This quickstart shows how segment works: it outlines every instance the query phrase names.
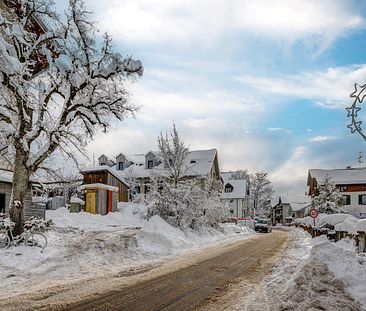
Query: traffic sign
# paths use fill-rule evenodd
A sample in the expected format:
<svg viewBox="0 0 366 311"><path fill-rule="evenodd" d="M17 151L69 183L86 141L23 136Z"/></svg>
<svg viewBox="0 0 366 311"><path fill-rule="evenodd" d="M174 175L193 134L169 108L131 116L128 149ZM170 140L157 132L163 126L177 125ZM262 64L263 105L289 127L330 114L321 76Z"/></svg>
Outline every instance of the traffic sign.
<svg viewBox="0 0 366 311"><path fill-rule="evenodd" d="M309 216L315 219L316 218L317 218L319 213L317 209L313 208L312 208L309 213Z"/></svg>

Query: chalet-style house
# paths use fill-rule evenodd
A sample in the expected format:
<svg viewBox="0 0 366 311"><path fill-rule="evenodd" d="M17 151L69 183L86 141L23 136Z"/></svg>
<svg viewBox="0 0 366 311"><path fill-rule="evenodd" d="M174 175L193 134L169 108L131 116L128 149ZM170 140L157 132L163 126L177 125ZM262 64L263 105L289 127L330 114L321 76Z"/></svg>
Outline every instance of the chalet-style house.
<svg viewBox="0 0 366 311"><path fill-rule="evenodd" d="M149 192L151 177L166 173L163 162L157 153L153 151L149 151L144 154L129 155L122 153L119 154L113 159L102 154L98 159L99 167L108 167L117 174L120 174L121 177L128 181L132 179L136 181L136 184L132 185L130 191L131 195L138 194L145 194ZM184 178L195 178L208 177L221 181L217 151L216 149L210 149L208 150L200 150L190 151L187 156L185 165L186 169L184 174Z"/></svg>
<svg viewBox="0 0 366 311"><path fill-rule="evenodd" d="M309 188L309 196L313 196L317 195L318 189L318 185L322 183L327 176L331 181L335 183L337 187L344 197L344 204L343 209L347 212L357 217L362 216L366 216L366 168L353 168L349 167L344 169L310 169L308 172L307 184Z"/></svg>
<svg viewBox="0 0 366 311"><path fill-rule="evenodd" d="M85 191L85 211L94 214L99 214L104 215L110 212L116 211L118 202L127 202L129 198L129 186L126 180L122 176L120 172L106 165L100 166L82 170L81 173L83 176L83 183L79 188L80 190Z"/></svg>
<svg viewBox="0 0 366 311"><path fill-rule="evenodd" d="M304 218L306 211L310 206L311 198L307 196L303 195L281 195L279 198L279 202L272 209L272 224L279 224L286 225L292 223L294 219L299 218Z"/></svg>
<svg viewBox="0 0 366 311"><path fill-rule="evenodd" d="M238 218L249 217L248 203L249 193L249 189L247 180L234 180L224 179L225 175L221 175L223 176L223 190L221 195L221 199L224 205L227 209L230 217L234 217Z"/></svg>
<svg viewBox="0 0 366 311"><path fill-rule="evenodd" d="M28 191L25 198L24 214L24 218L27 219L32 216L39 218L45 218L45 205L36 201L37 197L32 195L36 195L39 188L41 187L39 183L33 180L30 180ZM8 213L11 194L12 188L12 183L13 175L12 171L4 169L0 169L0 213Z"/></svg>

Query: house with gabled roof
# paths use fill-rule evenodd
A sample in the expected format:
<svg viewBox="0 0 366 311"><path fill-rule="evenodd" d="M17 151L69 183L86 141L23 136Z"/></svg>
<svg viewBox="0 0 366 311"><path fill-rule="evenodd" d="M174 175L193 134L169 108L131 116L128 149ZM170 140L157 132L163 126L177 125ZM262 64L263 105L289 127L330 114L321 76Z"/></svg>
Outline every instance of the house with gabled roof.
<svg viewBox="0 0 366 311"><path fill-rule="evenodd" d="M306 211L311 205L311 198L305 195L281 195L278 202L272 209L272 224L279 224L286 225L292 223L294 219L299 218L304 218Z"/></svg>
<svg viewBox="0 0 366 311"><path fill-rule="evenodd" d="M105 159L108 158L111 164L113 161L115 164L109 168L118 172L127 180L132 178L138 180L138 185L130 191L146 194L149 190L151 177L160 174L164 174L165 170L163 162L157 152L151 150L143 154L138 154L128 155L124 153L120 153L115 157L115 161L107 157L103 155L99 157L99 165L101 166L108 165ZM209 149L207 150L197 150L189 151L186 160L186 168L184 178L190 178L209 177L217 180L221 180L219 166L217 151L216 149Z"/></svg>
<svg viewBox="0 0 366 311"><path fill-rule="evenodd" d="M316 196L318 192L318 187L325 179L327 177L333 182L344 197L344 204L343 209L347 212L357 217L366 217L366 167L356 168L348 167L344 169L310 169L308 172L307 185L309 188L309 196Z"/></svg>
<svg viewBox="0 0 366 311"><path fill-rule="evenodd" d="M248 217L249 215L248 201L249 195L249 183L245 180L233 180L223 179L223 190L221 196L221 200L226 208L229 216L239 218Z"/></svg>

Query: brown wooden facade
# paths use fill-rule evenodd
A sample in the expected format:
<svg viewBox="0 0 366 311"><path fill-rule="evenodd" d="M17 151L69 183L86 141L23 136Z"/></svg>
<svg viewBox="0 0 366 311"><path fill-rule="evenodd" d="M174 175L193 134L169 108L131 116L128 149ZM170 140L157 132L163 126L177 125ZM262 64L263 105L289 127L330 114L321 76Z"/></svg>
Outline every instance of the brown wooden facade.
<svg viewBox="0 0 366 311"><path fill-rule="evenodd" d="M128 191L129 187L119 179L117 178L112 174L109 171L105 170L107 171L86 172L82 172L83 176L83 184L92 184L99 183L107 185L112 186L118 187L119 191L118 192L118 201L121 202L128 202Z"/></svg>

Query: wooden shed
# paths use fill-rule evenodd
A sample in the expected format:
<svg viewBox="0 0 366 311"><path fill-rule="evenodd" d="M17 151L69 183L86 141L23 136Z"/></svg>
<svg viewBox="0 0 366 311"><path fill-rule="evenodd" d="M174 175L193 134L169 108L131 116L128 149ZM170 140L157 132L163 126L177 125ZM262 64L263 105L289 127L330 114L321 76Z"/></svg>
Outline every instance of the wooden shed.
<svg viewBox="0 0 366 311"><path fill-rule="evenodd" d="M9 170L4 169L0 169L0 213L9 213L9 205L11 196L13 172ZM45 218L45 205L38 202L32 202L32 184L37 183L32 180L29 184L29 187L25 197L24 206L24 219L26 220L33 216L40 218Z"/></svg>
<svg viewBox="0 0 366 311"><path fill-rule="evenodd" d="M85 191L85 211L90 213L106 215L109 212L117 211L117 202L128 202L128 197L129 185L121 175L112 168L106 166L101 166L83 170L81 173L83 176L83 183L79 189Z"/></svg>

